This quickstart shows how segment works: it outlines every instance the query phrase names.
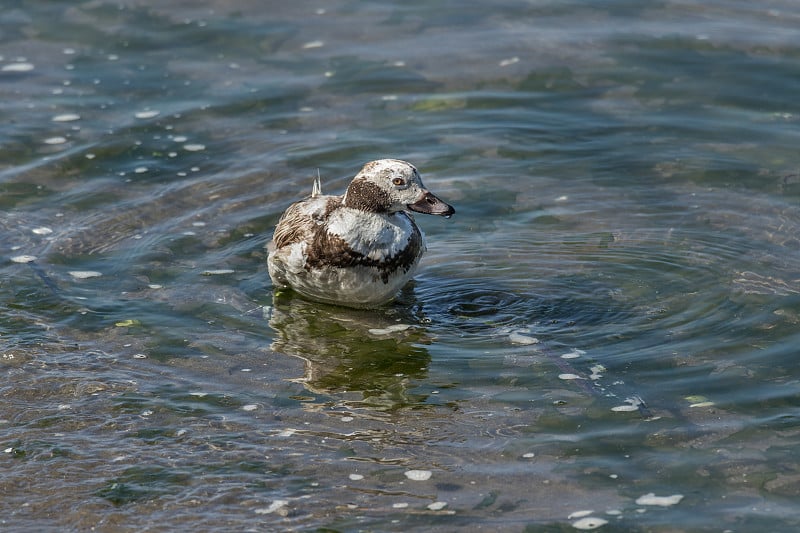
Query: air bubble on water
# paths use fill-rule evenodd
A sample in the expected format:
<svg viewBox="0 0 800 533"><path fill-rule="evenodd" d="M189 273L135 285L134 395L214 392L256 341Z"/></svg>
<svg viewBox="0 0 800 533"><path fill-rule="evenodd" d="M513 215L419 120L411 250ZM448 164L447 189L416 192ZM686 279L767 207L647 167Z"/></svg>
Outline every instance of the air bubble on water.
<svg viewBox="0 0 800 533"><path fill-rule="evenodd" d="M584 530L591 530L596 529L608 523L608 521L602 518L589 516L589 517L582 518L572 523L572 525L575 529Z"/></svg>
<svg viewBox="0 0 800 533"><path fill-rule="evenodd" d="M73 277L77 279L86 279L91 278L98 277L102 276L102 273L97 271L70 271L69 274Z"/></svg>
<svg viewBox="0 0 800 533"><path fill-rule="evenodd" d="M637 498L636 503L638 505L645 505L666 507L678 504L684 497L682 494L676 494L668 496L657 496L653 493L648 493Z"/></svg>
<svg viewBox="0 0 800 533"><path fill-rule="evenodd" d="M0 71L7 72L28 72L34 70L35 66L31 63L26 62L18 62L5 65L0 68Z"/></svg>
<svg viewBox="0 0 800 533"><path fill-rule="evenodd" d="M432 472L427 470L410 470L403 473L409 479L415 481L424 481L430 479L432 475Z"/></svg>
<svg viewBox="0 0 800 533"><path fill-rule="evenodd" d="M146 119L155 117L159 115L161 111L155 110L145 110L137 112L133 115L137 118L142 119Z"/></svg>
<svg viewBox="0 0 800 533"><path fill-rule="evenodd" d="M64 113L55 116L50 119L54 122L68 122L80 120L80 115L73 113Z"/></svg>

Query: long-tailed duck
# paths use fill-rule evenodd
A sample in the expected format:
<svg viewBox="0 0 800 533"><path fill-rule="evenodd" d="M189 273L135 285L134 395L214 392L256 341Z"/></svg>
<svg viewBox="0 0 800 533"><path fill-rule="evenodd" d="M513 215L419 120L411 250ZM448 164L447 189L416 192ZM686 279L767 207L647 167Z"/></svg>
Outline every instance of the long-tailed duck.
<svg viewBox="0 0 800 533"><path fill-rule="evenodd" d="M290 206L279 220L269 247L268 266L270 277L277 287L290 287L300 294L313 300L352 307L376 307L391 301L399 290L412 276L426 248L424 238L409 211L450 217L456 211L425 188L416 168L407 162L393 159L383 159L367 163L353 179L344 195L336 196L322 195L319 177L315 180L311 196Z"/></svg>

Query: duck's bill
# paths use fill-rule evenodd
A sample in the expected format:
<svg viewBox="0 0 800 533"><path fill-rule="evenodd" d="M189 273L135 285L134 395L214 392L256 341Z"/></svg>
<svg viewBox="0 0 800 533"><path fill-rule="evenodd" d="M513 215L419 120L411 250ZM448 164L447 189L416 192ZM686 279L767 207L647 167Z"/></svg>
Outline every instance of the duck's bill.
<svg viewBox="0 0 800 533"><path fill-rule="evenodd" d="M427 214L443 216L448 218L455 213L455 209L451 206L440 199L430 192L425 192L424 196L419 200L406 206L412 211Z"/></svg>

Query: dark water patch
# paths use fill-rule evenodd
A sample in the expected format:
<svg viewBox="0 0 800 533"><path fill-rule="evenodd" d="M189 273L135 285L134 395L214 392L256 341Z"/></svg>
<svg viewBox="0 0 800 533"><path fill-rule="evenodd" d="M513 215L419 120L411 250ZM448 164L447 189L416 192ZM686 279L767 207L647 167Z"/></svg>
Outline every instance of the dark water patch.
<svg viewBox="0 0 800 533"><path fill-rule="evenodd" d="M434 90L437 84L424 78L419 74L401 65L391 65L384 62L372 62L353 57L339 57L331 60L329 67L333 72L333 76L327 81L325 88L330 90L351 93L368 93L389 94L427 92Z"/></svg>
<svg viewBox="0 0 800 533"><path fill-rule="evenodd" d="M0 206L4 209L21 208L28 204L33 203L47 197L52 193L46 188L41 185L33 183L7 182L0 185Z"/></svg>
<svg viewBox="0 0 800 533"><path fill-rule="evenodd" d="M106 482L106 486L98 490L95 494L118 506L144 500L150 500L175 493L176 488L188 485L191 481L191 474L179 470L158 466L137 466L126 469L120 476Z"/></svg>
<svg viewBox="0 0 800 533"><path fill-rule="evenodd" d="M452 332L468 333L474 335L496 335L499 328L535 326L536 331L589 327L600 324L610 325L631 317L633 311L614 299L612 290L594 281L572 278L563 280L564 288L569 287L569 291L560 294L555 286L537 293L509 288L492 288L490 279L480 279L448 281L424 278L429 283L417 289L422 312L441 332L452 328Z"/></svg>

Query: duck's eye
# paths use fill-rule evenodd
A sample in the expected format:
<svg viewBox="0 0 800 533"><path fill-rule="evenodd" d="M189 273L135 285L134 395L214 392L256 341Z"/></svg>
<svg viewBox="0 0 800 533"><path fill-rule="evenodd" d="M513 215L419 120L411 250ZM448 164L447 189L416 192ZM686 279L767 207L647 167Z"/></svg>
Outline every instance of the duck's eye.
<svg viewBox="0 0 800 533"><path fill-rule="evenodd" d="M399 186L405 185L405 180L404 180L401 178L394 178L392 181L394 185Z"/></svg>

